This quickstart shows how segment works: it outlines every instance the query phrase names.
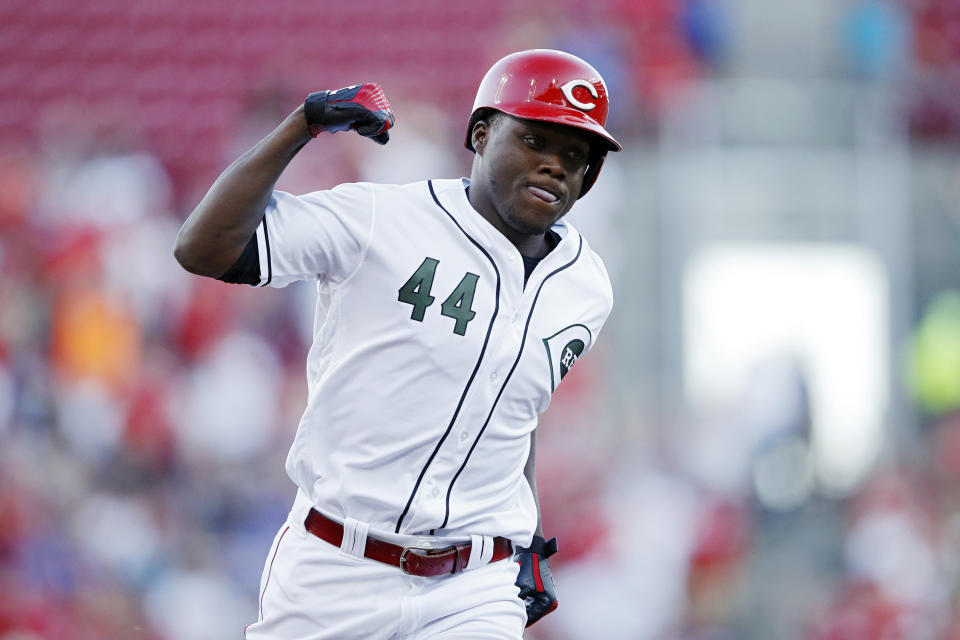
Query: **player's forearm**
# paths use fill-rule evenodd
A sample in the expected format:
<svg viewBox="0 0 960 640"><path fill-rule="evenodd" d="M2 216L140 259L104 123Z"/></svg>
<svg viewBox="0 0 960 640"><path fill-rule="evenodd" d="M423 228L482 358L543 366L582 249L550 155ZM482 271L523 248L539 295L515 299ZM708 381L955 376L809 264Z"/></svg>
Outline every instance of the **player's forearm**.
<svg viewBox="0 0 960 640"><path fill-rule="evenodd" d="M174 249L175 258L186 270L199 275L217 277L226 272L239 257L258 226L277 180L292 158L311 138L301 106L291 114L270 134L230 165L218 178L181 227Z"/></svg>

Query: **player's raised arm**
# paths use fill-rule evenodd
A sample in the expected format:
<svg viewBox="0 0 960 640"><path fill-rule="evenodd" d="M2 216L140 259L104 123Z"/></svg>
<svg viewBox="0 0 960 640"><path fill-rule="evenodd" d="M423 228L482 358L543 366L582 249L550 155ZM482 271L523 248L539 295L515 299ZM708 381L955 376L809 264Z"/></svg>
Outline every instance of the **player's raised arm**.
<svg viewBox="0 0 960 640"><path fill-rule="evenodd" d="M218 178L181 227L174 248L174 256L182 267L191 273L215 278L224 274L239 258L262 218L276 181L295 155L310 139L325 131L331 133L351 129L384 145L387 141L395 118L379 85L368 83L338 90L314 92L275 129L256 145L231 164Z"/></svg>

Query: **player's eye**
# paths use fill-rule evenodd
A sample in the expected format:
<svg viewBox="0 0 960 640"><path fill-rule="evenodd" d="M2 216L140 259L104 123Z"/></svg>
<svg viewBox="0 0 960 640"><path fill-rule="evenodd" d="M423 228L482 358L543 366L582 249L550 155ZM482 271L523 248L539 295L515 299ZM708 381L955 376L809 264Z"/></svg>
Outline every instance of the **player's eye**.
<svg viewBox="0 0 960 640"><path fill-rule="evenodd" d="M528 134L522 136L523 141L532 148L538 149L543 146L543 141L541 137L532 134Z"/></svg>

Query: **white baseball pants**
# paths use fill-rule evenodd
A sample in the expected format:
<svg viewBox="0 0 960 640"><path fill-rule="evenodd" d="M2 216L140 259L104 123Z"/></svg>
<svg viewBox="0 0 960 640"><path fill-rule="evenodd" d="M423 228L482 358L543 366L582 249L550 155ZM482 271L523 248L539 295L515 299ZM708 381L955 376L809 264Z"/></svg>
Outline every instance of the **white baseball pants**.
<svg viewBox="0 0 960 640"><path fill-rule="evenodd" d="M277 533L265 563L260 588L259 618L245 629L245 640L442 640L521 640L526 619L525 608L515 584L519 566L512 558L486 564L445 577L420 577L406 575L398 568L351 554L312 535L304 529L300 510L294 509L286 524Z"/></svg>

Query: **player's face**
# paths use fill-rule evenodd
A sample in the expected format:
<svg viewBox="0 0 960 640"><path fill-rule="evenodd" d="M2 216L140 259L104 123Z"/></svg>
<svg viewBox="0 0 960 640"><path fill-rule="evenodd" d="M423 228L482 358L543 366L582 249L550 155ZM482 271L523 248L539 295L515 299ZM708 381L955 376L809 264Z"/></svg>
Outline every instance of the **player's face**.
<svg viewBox="0 0 960 640"><path fill-rule="evenodd" d="M474 129L474 146L479 157L475 162L471 185L472 202L484 216L516 243L524 237L541 235L570 210L580 193L590 153L590 135L572 127L516 118L502 114L492 125L481 121Z"/></svg>

